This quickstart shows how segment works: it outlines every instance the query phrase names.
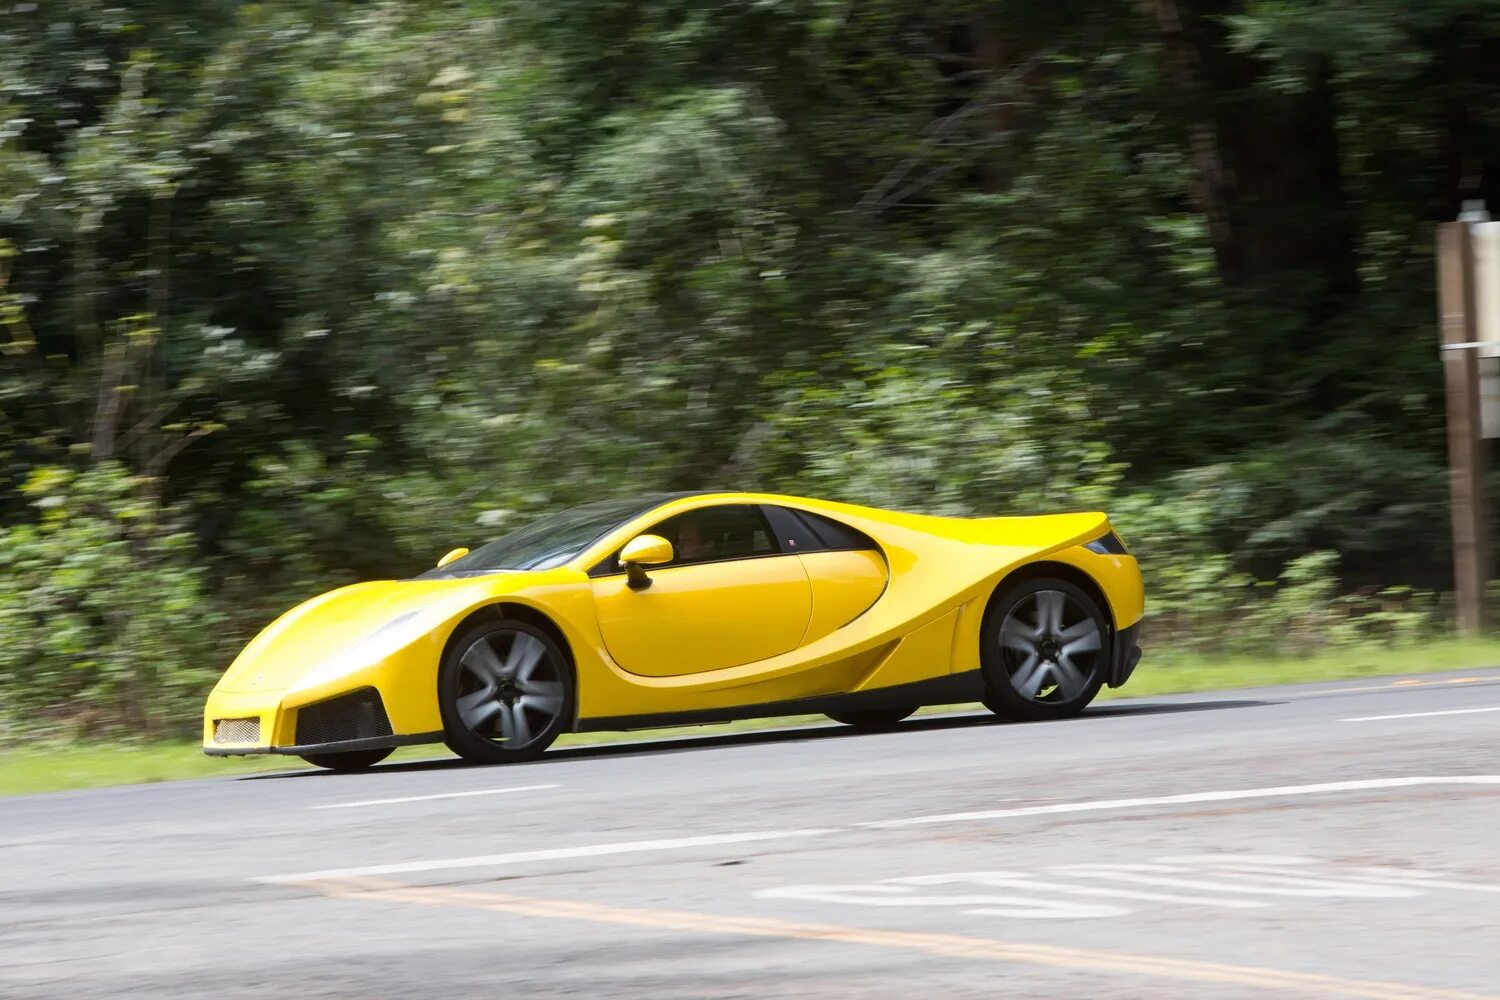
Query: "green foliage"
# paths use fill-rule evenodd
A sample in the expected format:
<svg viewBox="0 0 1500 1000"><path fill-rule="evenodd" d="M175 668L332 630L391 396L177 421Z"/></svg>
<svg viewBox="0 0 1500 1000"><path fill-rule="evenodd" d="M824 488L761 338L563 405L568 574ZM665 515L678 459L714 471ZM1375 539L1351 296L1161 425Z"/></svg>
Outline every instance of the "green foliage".
<svg viewBox="0 0 1500 1000"><path fill-rule="evenodd" d="M193 707L224 661L224 640L233 638L211 596L203 570L197 566L194 541L180 525L181 512L160 506L142 492L142 484L113 464L103 464L79 476L57 466L34 468L22 490L39 512L38 520L0 529L0 629L7 639L0 646L0 697L11 720L25 720L36 729L64 721L81 735L146 737L190 731Z"/></svg>

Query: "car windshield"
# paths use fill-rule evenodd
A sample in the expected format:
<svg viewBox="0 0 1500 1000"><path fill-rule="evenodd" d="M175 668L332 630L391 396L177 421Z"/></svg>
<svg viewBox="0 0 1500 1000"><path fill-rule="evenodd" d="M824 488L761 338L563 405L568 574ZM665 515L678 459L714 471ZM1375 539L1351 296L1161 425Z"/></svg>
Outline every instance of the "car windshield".
<svg viewBox="0 0 1500 1000"><path fill-rule="evenodd" d="M623 523L664 503L670 496L659 495L651 497L597 502L569 509L547 516L509 534L488 543L443 567L421 574L426 579L474 575L510 570L542 570L560 566L579 554L595 541Z"/></svg>

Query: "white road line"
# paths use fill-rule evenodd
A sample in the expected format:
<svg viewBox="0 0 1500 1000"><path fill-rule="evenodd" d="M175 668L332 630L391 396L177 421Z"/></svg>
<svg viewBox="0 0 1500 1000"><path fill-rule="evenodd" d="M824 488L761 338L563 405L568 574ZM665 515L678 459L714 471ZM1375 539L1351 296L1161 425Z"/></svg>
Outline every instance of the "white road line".
<svg viewBox="0 0 1500 1000"><path fill-rule="evenodd" d="M540 784L536 785L436 794L315 805L308 808L315 810L351 808L468 797L559 788L558 784Z"/></svg>
<svg viewBox="0 0 1500 1000"><path fill-rule="evenodd" d="M1345 722L1365 722L1412 718L1470 714L1500 711L1500 706L1489 707L1393 714L1359 717L1345 718L1338 721Z"/></svg>
<svg viewBox="0 0 1500 1000"><path fill-rule="evenodd" d="M1354 870L1359 876L1382 884L1410 886L1417 889L1430 888L1439 888L1495 894L1500 894L1500 884L1491 884L1442 879L1431 873L1418 871L1371 868Z"/></svg>
<svg viewBox="0 0 1500 1000"><path fill-rule="evenodd" d="M1386 683L1330 688L1320 688L1308 691L1288 691L1263 688L1230 689L1218 693L1225 694L1235 694L1274 690L1276 699L1312 698L1341 694L1381 693L1411 690L1415 688L1429 688L1462 685L1492 686L1500 682L1500 676L1488 675L1453 678L1428 679L1408 678Z"/></svg>
<svg viewBox="0 0 1500 1000"><path fill-rule="evenodd" d="M251 880L266 883L296 883L350 877L389 875L466 868L503 866L538 861L560 860L620 854L652 852L809 837L839 832L835 829L802 829L796 830L766 831L615 843L434 860L318 871L300 874L258 877Z"/></svg>
<svg viewBox="0 0 1500 1000"><path fill-rule="evenodd" d="M1043 893L1053 893L1065 895L1088 895L1158 902L1169 902L1230 908L1257 908L1271 905L1263 901L1143 891L1139 890L1072 884L1035 878L1027 874L1002 871L921 876L883 880L886 884L942 885L954 882L970 882L984 886ZM1062 872L1065 877L1070 873Z"/></svg>
<svg viewBox="0 0 1500 1000"><path fill-rule="evenodd" d="M277 884L298 883L350 877L390 875L470 868L507 866L534 862L665 851L811 837L851 832L859 828L895 828L930 824L964 822L1181 805L1426 786L1500 786L1500 774L1488 775L1426 776L1358 780L1188 793L1162 796L1076 802L924 816L861 823L848 827L764 831L612 843L357 867L252 878L254 882Z"/></svg>
<svg viewBox="0 0 1500 1000"><path fill-rule="evenodd" d="M1500 785L1500 775L1465 775L1374 779L1201 792L1161 796L1063 803L1006 809L941 814L862 823L864 827L889 828L931 824L1003 819L1047 815L1118 810L1148 807L1297 796L1331 792L1358 791L1433 785Z"/></svg>

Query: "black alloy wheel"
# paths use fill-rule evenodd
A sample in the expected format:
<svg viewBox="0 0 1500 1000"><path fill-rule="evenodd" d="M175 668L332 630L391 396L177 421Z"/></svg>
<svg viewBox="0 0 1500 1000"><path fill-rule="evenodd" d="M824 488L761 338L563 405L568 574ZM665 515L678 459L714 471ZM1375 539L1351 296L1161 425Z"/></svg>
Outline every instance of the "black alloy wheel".
<svg viewBox="0 0 1500 1000"><path fill-rule="evenodd" d="M862 730L879 730L893 727L915 712L918 706L911 706L903 708L883 709L846 710L825 713L832 720Z"/></svg>
<svg viewBox="0 0 1500 1000"><path fill-rule="evenodd" d="M1038 578L1022 582L994 603L988 613L981 632L981 661L986 690L985 705L1001 717L1025 721L1057 719L1076 716L1094 699L1106 678L1112 639L1108 620L1090 595L1074 584L1060 579Z"/></svg>
<svg viewBox="0 0 1500 1000"><path fill-rule="evenodd" d="M439 702L444 728L444 741L453 752L474 763L507 763L534 759L547 749L573 718L574 677L571 665L556 641L543 630L527 622L511 619L495 619L478 623L463 632L449 648L439 672Z"/></svg>
<svg viewBox="0 0 1500 1000"><path fill-rule="evenodd" d="M338 772L354 772L364 770L385 759L395 750L391 747L373 749L306 754L300 756L304 761L315 766Z"/></svg>

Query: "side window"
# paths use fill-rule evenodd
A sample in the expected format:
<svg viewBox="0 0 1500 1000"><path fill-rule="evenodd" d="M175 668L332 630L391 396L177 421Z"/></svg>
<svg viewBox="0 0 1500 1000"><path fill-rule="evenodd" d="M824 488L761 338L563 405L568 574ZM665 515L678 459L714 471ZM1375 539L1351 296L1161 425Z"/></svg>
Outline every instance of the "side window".
<svg viewBox="0 0 1500 1000"><path fill-rule="evenodd" d="M672 543L674 551L672 566L746 558L775 554L780 551L765 519L758 507L751 505L728 505L692 510L671 518L649 529L651 533L660 535Z"/></svg>
<svg viewBox="0 0 1500 1000"><path fill-rule="evenodd" d="M752 505L727 505L686 512L644 529L640 532L660 535L673 544L674 558L670 566L676 566L777 554L785 550L777 541L759 508ZM623 572L616 551L589 571L591 577L609 576Z"/></svg>
<svg viewBox="0 0 1500 1000"><path fill-rule="evenodd" d="M805 511L798 511L797 515L816 535L822 543L822 547L831 550L878 550L878 545L869 537L857 530L825 516Z"/></svg>
<svg viewBox="0 0 1500 1000"><path fill-rule="evenodd" d="M819 551L827 547L797 512L783 507L767 505L762 508L769 522L782 551L801 553Z"/></svg>

